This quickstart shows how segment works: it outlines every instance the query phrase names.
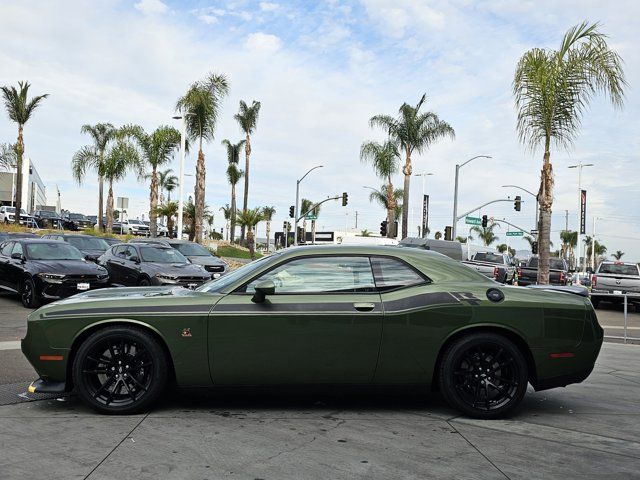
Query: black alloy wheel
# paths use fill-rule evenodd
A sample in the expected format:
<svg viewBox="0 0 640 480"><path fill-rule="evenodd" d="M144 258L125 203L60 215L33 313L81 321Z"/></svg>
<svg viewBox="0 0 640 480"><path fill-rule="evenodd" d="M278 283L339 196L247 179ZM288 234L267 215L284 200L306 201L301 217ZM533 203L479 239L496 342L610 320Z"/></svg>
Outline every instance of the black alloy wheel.
<svg viewBox="0 0 640 480"><path fill-rule="evenodd" d="M34 282L31 278L26 278L23 282L20 294L21 300L24 307L29 308L38 308L40 305L40 301L37 294Z"/></svg>
<svg viewBox="0 0 640 480"><path fill-rule="evenodd" d="M440 365L440 387L445 398L451 406L472 417L489 419L504 416L518 405L526 392L528 380L527 364L518 347L505 337L490 333L479 333L466 336L453 343L445 352Z"/></svg>
<svg viewBox="0 0 640 480"><path fill-rule="evenodd" d="M160 396L166 386L168 366L164 352L156 339L147 332L133 327L118 326L108 327L93 334L82 343L75 357L73 367L73 381L79 395L85 403L101 413L116 414L131 414L145 410Z"/></svg>
<svg viewBox="0 0 640 480"><path fill-rule="evenodd" d="M142 278L139 282L139 286L150 286L151 284L149 279L147 278Z"/></svg>

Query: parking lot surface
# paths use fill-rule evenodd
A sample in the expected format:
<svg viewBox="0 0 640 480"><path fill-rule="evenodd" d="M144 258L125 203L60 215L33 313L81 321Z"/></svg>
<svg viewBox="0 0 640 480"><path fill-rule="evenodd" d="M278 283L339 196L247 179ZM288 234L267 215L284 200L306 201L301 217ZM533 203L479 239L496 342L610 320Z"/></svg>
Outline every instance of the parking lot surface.
<svg viewBox="0 0 640 480"><path fill-rule="evenodd" d="M43 479L213 479L222 478L255 479L450 478L481 479L504 478L640 478L640 346L605 343L593 374L583 384L537 393L530 391L515 415L503 421L482 421L464 418L446 406L439 395L356 392L281 392L277 394L255 391L183 390L169 394L159 407L148 414L122 417L97 415L83 406L74 395L61 398L33 397L24 392L35 374L12 346L24 331L25 310L13 298L1 296L0 305L0 375L0 455L0 479L35 477ZM598 311L601 325L619 318L620 311L605 308Z"/></svg>

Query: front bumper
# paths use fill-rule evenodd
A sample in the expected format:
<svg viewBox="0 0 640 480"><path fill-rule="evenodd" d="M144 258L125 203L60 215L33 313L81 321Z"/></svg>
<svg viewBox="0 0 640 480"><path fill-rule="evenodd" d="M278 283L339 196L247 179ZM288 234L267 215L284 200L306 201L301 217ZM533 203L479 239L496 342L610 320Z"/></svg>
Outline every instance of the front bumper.
<svg viewBox="0 0 640 480"><path fill-rule="evenodd" d="M87 290L79 290L76 285L79 283L85 283L80 281L57 283L52 283L41 280L39 280L40 286L39 292L42 299L49 300L57 300L68 297ZM85 282L90 284L88 290L92 290L108 287L109 285L109 278L108 278Z"/></svg>

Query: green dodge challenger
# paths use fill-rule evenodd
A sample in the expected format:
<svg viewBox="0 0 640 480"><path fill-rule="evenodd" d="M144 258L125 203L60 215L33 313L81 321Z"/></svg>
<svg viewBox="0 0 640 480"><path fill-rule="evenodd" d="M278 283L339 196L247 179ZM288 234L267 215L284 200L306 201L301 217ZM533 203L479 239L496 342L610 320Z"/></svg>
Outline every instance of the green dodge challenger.
<svg viewBox="0 0 640 480"><path fill-rule="evenodd" d="M177 287L148 287L105 289L86 292L42 307L28 316L28 332L21 345L24 353L41 377L30 386L31 392L59 392L75 390L82 400L101 413L128 414L148 409L169 383L185 386L365 385L370 386L415 385L440 390L448 402L465 414L482 418L497 418L517 407L530 383L537 391L583 381L591 373L604 337L591 304L582 291L571 287L531 288L503 286L457 262L434 252L395 247L317 246L290 249L268 256L193 290Z"/></svg>

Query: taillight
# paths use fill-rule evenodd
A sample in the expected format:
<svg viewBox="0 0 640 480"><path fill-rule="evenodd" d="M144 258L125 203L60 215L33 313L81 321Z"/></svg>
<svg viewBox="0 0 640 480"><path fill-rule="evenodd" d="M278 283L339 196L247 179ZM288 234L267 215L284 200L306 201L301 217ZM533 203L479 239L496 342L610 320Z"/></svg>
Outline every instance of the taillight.
<svg viewBox="0 0 640 480"><path fill-rule="evenodd" d="M591 281L592 281L592 285L590 286L595 287L597 283L597 276L595 275L593 275Z"/></svg>
<svg viewBox="0 0 640 480"><path fill-rule="evenodd" d="M494 278L498 278L500 273L500 269L498 267L494 267L494 271L493 274Z"/></svg>
<svg viewBox="0 0 640 480"><path fill-rule="evenodd" d="M561 283L565 283L566 279L565 273L564 272L560 272L560 281Z"/></svg>
<svg viewBox="0 0 640 480"><path fill-rule="evenodd" d="M522 270L519 266L517 269L517 275L518 277L522 277Z"/></svg>

